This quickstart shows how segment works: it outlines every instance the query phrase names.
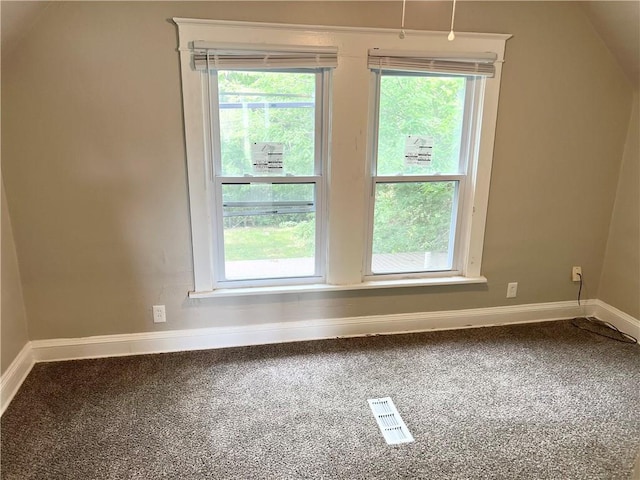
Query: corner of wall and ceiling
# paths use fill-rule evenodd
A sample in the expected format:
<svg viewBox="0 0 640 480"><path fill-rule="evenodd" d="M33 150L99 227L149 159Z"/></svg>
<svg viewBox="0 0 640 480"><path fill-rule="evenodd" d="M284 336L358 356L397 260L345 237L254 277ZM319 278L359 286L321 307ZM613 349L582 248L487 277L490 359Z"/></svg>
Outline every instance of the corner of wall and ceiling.
<svg viewBox="0 0 640 480"><path fill-rule="evenodd" d="M609 51L616 62L627 78L633 90L637 92L640 88L640 1L618 1L614 2L602 1L579 1L578 4L596 33Z"/></svg>

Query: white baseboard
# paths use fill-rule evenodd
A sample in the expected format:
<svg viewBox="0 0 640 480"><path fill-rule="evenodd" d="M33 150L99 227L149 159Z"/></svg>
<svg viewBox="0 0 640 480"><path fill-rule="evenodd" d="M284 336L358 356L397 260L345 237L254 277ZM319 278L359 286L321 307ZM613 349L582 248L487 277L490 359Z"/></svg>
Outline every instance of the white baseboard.
<svg viewBox="0 0 640 480"><path fill-rule="evenodd" d="M599 300L585 300L580 307L573 301L508 306L473 309L313 320L252 325L111 335L64 339L36 340L29 342L15 359L2 377L0 384L1 415L4 411L35 363L43 362L208 349L333 338L471 328L560 320L583 316L593 316L613 324L622 331L639 337L640 324L638 320Z"/></svg>
<svg viewBox="0 0 640 480"><path fill-rule="evenodd" d="M583 314L575 301L547 303L461 310L343 318L224 327L100 336L70 339L37 340L31 342L35 359L38 362L182 351L265 344L382 334L394 334L425 331L467 328L556 320L570 318Z"/></svg>
<svg viewBox="0 0 640 480"><path fill-rule="evenodd" d="M8 406L31 370L35 363L30 342L28 341L1 377L0 382L0 415L2 415Z"/></svg>
<svg viewBox="0 0 640 480"><path fill-rule="evenodd" d="M640 320L637 319L606 303L599 300L593 300L591 308L591 315L603 321L610 323L623 332L631 335L640 341Z"/></svg>

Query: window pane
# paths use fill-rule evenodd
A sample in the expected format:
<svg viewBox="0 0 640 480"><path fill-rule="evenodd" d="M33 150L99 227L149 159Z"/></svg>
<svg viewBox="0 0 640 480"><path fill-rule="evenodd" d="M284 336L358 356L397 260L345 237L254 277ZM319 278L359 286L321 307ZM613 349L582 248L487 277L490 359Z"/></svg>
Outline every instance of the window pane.
<svg viewBox="0 0 640 480"><path fill-rule="evenodd" d="M223 206L225 272L227 280L256 279L310 276L315 275L315 218L315 184L258 184L244 185L222 184Z"/></svg>
<svg viewBox="0 0 640 480"><path fill-rule="evenodd" d="M457 182L426 182L424 183L382 183L376 185L373 240L372 272L377 274L384 273L402 273L428 271L448 270L452 269L450 253L453 247L451 236Z"/></svg>
<svg viewBox="0 0 640 480"><path fill-rule="evenodd" d="M310 175L314 175L315 111L315 73L264 72L218 71L218 79L222 174L228 176L249 174L254 175ZM280 168L275 164L266 165L268 153L281 161Z"/></svg>
<svg viewBox="0 0 640 480"><path fill-rule="evenodd" d="M449 173L462 173L459 164L465 97L466 77L456 77L382 74L381 78L377 170L378 175Z"/></svg>

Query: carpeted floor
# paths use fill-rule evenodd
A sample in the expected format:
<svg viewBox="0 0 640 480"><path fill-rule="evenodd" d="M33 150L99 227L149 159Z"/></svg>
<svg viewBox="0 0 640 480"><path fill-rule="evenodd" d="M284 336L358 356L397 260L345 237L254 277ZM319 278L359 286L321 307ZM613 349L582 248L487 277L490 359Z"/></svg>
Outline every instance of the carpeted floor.
<svg viewBox="0 0 640 480"><path fill-rule="evenodd" d="M546 323L405 335L344 339L194 352L37 364L1 420L1 479L385 479L628 479L640 444L640 347L600 337L573 327L569 322ZM390 447L383 440L366 400L390 395L416 442Z"/></svg>

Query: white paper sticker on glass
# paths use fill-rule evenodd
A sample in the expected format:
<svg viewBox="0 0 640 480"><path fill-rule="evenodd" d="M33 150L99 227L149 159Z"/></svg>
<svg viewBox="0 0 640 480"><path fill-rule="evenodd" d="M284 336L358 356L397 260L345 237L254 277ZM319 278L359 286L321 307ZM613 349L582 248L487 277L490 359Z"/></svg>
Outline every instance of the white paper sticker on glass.
<svg viewBox="0 0 640 480"><path fill-rule="evenodd" d="M405 142L405 165L430 165L432 159L433 149L433 141L432 137L416 135L408 135Z"/></svg>
<svg viewBox="0 0 640 480"><path fill-rule="evenodd" d="M255 142L252 146L252 156L253 172L256 174L278 175L283 173L283 143L263 142Z"/></svg>

